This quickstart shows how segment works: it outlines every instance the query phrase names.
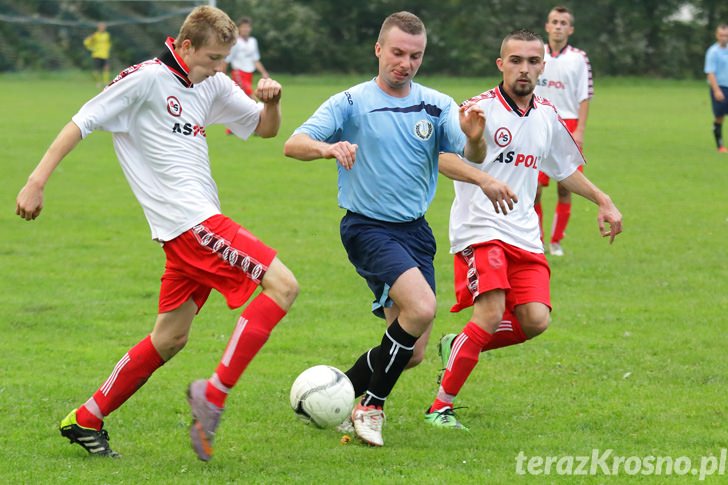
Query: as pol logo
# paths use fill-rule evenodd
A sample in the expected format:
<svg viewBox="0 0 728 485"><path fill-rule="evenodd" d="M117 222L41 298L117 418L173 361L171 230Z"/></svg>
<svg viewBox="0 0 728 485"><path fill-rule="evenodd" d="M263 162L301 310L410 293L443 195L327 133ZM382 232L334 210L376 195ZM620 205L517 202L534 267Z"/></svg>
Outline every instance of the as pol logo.
<svg viewBox="0 0 728 485"><path fill-rule="evenodd" d="M494 137L494 142L500 147L504 147L508 146L511 142L512 138L511 132L505 127L501 127L496 130Z"/></svg>
<svg viewBox="0 0 728 485"><path fill-rule="evenodd" d="M167 103L167 110L171 116L179 117L182 113L182 108L180 103L178 99L174 96L169 96L166 101Z"/></svg>

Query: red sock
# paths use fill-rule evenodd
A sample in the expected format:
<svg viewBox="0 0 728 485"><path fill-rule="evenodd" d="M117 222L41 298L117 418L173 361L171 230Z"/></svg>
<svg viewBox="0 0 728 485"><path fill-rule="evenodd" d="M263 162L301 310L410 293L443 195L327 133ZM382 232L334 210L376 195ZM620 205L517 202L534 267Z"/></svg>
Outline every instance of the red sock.
<svg viewBox="0 0 728 485"><path fill-rule="evenodd" d="M499 326L489 342L482 348L482 352L523 343L528 339L524 333L519 322L514 314L507 309Z"/></svg>
<svg viewBox="0 0 728 485"><path fill-rule="evenodd" d="M105 382L84 405L79 408L76 415L77 422L80 426L101 429L103 419L131 397L164 362L162 358L152 344L151 336L147 336L127 352L116 365L112 373Z"/></svg>
<svg viewBox="0 0 728 485"><path fill-rule="evenodd" d="M570 217L571 209L571 203L557 203L552 229L551 243L559 243L564 237L566 228Z"/></svg>
<svg viewBox="0 0 728 485"><path fill-rule="evenodd" d="M450 405L477 364L481 349L489 342L492 336L473 322L469 322L458 336L453 340L451 354L444 373L437 399L433 405L432 409L440 409L445 405Z"/></svg>
<svg viewBox="0 0 728 485"><path fill-rule="evenodd" d="M545 240L544 239L543 222L543 213L542 204L539 202L534 205L534 209L538 216L539 225L541 241Z"/></svg>
<svg viewBox="0 0 728 485"><path fill-rule="evenodd" d="M261 293L249 304L240 317L222 358L214 374L208 381L206 392L206 398L212 403L219 407L223 407L230 389L234 386L245 369L265 343L274 327L287 314L270 297Z"/></svg>

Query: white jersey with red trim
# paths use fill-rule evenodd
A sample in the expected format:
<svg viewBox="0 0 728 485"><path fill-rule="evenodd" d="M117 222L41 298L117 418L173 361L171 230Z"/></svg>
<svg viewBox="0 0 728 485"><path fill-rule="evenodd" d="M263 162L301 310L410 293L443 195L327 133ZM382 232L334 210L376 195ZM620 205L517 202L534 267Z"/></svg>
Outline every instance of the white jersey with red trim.
<svg viewBox="0 0 728 485"><path fill-rule="evenodd" d="M205 128L214 123L224 124L241 138L248 138L257 127L262 107L247 96L224 73L219 73L194 86L187 77L188 70L183 61L174 54L172 39L168 39L166 52L159 57L128 68L98 95L86 103L71 120L79 127L84 138L96 130L111 131L117 157L132 190L142 207L150 227L152 238L159 241L168 241L213 215L221 212L217 188L211 174Z"/></svg>
<svg viewBox="0 0 728 485"><path fill-rule="evenodd" d="M451 208L449 233L452 253L456 253L472 245L492 240L499 240L528 251L536 253L543 253L538 219L534 206L539 169L558 181L566 178L585 162L581 152L553 106L548 100L534 96L530 107L524 113L503 90L502 85L471 99L482 107L486 117L485 138L487 146L487 156L482 164L468 163L506 184L517 194L518 202L507 215L497 214L492 204L478 186L469 183L454 181L455 198Z"/></svg>
<svg viewBox="0 0 728 485"><path fill-rule="evenodd" d="M591 99L593 95L593 83L591 65L586 53L569 45L565 46L560 52L552 53L548 44L545 45L545 67L537 83L535 94L551 101L556 107L560 115L565 119L578 119L579 104L583 101Z"/></svg>
<svg viewBox="0 0 728 485"><path fill-rule="evenodd" d="M233 69L241 70L250 73L255 72L256 68L255 63L260 60L260 55L257 40L252 36L245 39L238 37L229 54L225 60L230 64Z"/></svg>

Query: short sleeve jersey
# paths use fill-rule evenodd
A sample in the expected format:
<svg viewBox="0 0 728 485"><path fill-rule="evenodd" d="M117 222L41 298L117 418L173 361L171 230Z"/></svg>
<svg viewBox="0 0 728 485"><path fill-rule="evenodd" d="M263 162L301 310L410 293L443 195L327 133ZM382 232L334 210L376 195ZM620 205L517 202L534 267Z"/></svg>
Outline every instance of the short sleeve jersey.
<svg viewBox="0 0 728 485"><path fill-rule="evenodd" d="M128 68L120 73L104 91L86 103L71 120L79 127L84 138L96 130L111 131L118 160L134 194L141 205L150 227L152 238L161 241L171 240L188 229L221 211L216 185L211 175L205 127L216 123L225 124L238 136L246 138L256 129L259 120L261 107L250 99L225 74L219 73L194 86L187 76L188 68L174 52L173 39L167 41L165 52L159 57Z"/></svg>
<svg viewBox="0 0 728 485"><path fill-rule="evenodd" d="M451 252L456 253L471 245L492 240L498 240L534 253L543 253L537 214L533 209L539 169L558 181L572 174L584 161L582 154L565 125L550 102L535 95L530 106L524 113L503 90L502 85L471 99L483 108L486 118L485 138L487 146L487 156L482 164L470 164L508 185L517 194L518 202L507 215L496 214L490 201L476 185L454 181L455 197L450 214L450 230Z"/></svg>
<svg viewBox="0 0 728 485"><path fill-rule="evenodd" d="M226 60L232 67L233 69L240 70L251 73L256 70L255 63L260 60L260 55L257 40L253 37L249 37L245 39L238 37Z"/></svg>
<svg viewBox="0 0 728 485"><path fill-rule="evenodd" d="M379 220L391 222L407 222L423 217L436 191L439 152L463 153L465 137L460 127L457 104L448 96L412 81L410 93L402 98L392 97L380 89L374 79L355 86L328 99L318 109L294 134L305 133L313 139L330 143L345 141L358 145L355 162L351 170L346 170L338 163L338 202L340 207Z"/></svg>
<svg viewBox="0 0 728 485"><path fill-rule="evenodd" d="M551 52L548 43L545 47L545 68L537 83L535 94L551 101L564 119L578 119L579 104L583 101L591 99L593 95L593 83L591 65L586 53L569 45L565 46L560 52Z"/></svg>
<svg viewBox="0 0 728 485"><path fill-rule="evenodd" d="M719 43L714 43L706 52L704 72L707 74L712 73L716 76L716 80L719 86L728 87L728 47L721 48Z"/></svg>

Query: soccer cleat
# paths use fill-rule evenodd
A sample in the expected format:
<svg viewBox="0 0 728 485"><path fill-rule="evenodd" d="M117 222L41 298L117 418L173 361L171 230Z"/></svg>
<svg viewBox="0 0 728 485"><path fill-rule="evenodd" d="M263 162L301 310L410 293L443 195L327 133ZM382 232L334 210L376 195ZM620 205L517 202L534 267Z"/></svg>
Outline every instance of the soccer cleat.
<svg viewBox="0 0 728 485"><path fill-rule="evenodd" d="M108 442L109 438L107 431L103 429L98 431L92 428L86 428L79 425L76 420L76 408L61 421L59 428L61 435L69 439L70 443L77 443L87 451L91 455L96 456L116 458L120 458L122 456L111 449Z"/></svg>
<svg viewBox="0 0 728 485"><path fill-rule="evenodd" d="M550 251L549 251L551 255L561 257L559 256L564 256L564 252L560 244L558 243L550 243Z"/></svg>
<svg viewBox="0 0 728 485"><path fill-rule="evenodd" d="M724 147L726 146L722 146L718 148L718 152L721 153L728 153L728 148Z"/></svg>
<svg viewBox="0 0 728 485"><path fill-rule="evenodd" d="M351 419L353 423L355 432L361 441L372 446L383 446L382 428L386 418L382 409L375 406L364 406L358 403L353 410Z"/></svg>
<svg viewBox="0 0 728 485"><path fill-rule="evenodd" d="M445 408L431 412L427 410L424 417L425 421L433 426L438 428L455 429L459 429L465 431L469 431L468 428L458 421L453 410L449 407L445 407Z"/></svg>
<svg viewBox="0 0 728 485"><path fill-rule="evenodd" d="M351 416L348 416L341 424L336 427L336 430L341 433L346 434L353 434L355 433L354 424L353 424Z"/></svg>
<svg viewBox="0 0 728 485"><path fill-rule="evenodd" d="M205 396L205 392L207 384L207 380L196 380L189 385L187 393L188 399L192 414L193 420L189 430L192 447L200 460L204 461L208 461L212 458L213 452L213 446L216 428L218 427L223 410L208 401Z"/></svg>

